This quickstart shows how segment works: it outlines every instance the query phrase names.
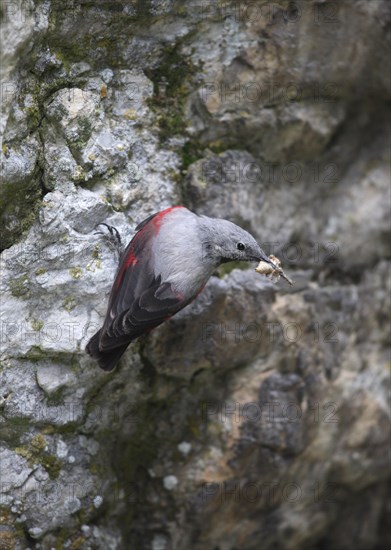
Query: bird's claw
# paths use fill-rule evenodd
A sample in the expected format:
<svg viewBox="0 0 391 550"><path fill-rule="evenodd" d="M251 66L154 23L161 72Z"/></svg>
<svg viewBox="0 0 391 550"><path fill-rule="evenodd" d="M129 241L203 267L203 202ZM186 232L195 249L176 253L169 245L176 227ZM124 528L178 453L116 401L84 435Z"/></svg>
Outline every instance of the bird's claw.
<svg viewBox="0 0 391 550"><path fill-rule="evenodd" d="M104 222L102 222L96 225L95 229L100 226L104 226L108 229L109 234L103 231L95 231L93 235L102 235L115 251L117 254L119 259L121 258L123 251L123 247L122 240L120 234L116 228Z"/></svg>
<svg viewBox="0 0 391 550"><path fill-rule="evenodd" d="M95 227L99 227L101 225L106 226L112 238L117 240L116 241L122 246L122 242L121 237L117 229L113 226L109 225L105 222L101 222ZM94 233L95 234L100 234L105 235L104 231L99 231Z"/></svg>

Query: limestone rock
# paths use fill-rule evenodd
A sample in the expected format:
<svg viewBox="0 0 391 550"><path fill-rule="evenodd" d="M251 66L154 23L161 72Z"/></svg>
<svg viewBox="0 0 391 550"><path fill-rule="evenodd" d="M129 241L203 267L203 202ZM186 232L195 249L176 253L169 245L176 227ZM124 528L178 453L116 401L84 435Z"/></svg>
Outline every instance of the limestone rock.
<svg viewBox="0 0 391 550"><path fill-rule="evenodd" d="M197 550L223 549L388 548L387 520L389 353L389 147L389 0L282 0L274 2L67 2L39 0L4 3L2 10L2 168L0 224L2 237L0 345L0 548L29 548ZM102 222L116 226L126 245L138 223L154 212L180 202L201 214L229 218L254 234L268 254L275 254L296 284L292 288L260 278L252 266L226 265L218 269L196 301L128 350L115 373L105 374L84 352L85 344L102 322L118 260L109 242L97 232Z"/></svg>

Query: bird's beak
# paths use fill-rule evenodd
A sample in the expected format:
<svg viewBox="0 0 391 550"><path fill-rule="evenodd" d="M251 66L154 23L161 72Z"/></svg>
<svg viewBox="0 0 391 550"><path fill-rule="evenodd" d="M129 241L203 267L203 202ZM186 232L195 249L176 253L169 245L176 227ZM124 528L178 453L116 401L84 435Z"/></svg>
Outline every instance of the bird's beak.
<svg viewBox="0 0 391 550"><path fill-rule="evenodd" d="M261 248L260 251L260 261L263 261L267 263L273 267L281 277L285 279L290 285L294 284L292 280L286 275L280 265L277 265L272 261L270 259L264 252Z"/></svg>
<svg viewBox="0 0 391 550"><path fill-rule="evenodd" d="M269 264L273 267L278 270L279 269L278 266L273 263L262 249L260 247L260 256L258 260L258 261L262 261L261 260Z"/></svg>

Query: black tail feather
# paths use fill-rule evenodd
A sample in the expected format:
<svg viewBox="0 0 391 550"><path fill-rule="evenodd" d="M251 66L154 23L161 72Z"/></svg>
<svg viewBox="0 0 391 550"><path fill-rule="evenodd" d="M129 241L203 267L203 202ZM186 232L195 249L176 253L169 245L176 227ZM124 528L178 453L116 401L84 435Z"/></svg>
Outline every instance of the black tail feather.
<svg viewBox="0 0 391 550"><path fill-rule="evenodd" d="M108 372L113 370L117 364L121 357L128 347L129 343L126 344L114 349L102 352L99 348L100 330L91 338L86 347L86 352L92 357L98 361L99 367Z"/></svg>

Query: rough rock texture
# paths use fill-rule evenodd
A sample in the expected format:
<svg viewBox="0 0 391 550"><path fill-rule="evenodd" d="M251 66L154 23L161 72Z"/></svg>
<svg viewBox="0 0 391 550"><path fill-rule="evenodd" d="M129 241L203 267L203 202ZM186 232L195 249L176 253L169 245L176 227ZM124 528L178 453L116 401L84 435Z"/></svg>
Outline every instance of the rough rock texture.
<svg viewBox="0 0 391 550"><path fill-rule="evenodd" d="M389 0L303 0L272 2L106 2L43 0L2 3L2 171L0 219L2 237L0 409L0 549L36 548L169 550L347 549L385 548L389 542L386 529L389 426L389 201ZM116 265L115 253L95 227L102 221L116 226L126 242L137 223L153 212L179 202L201 213L229 218L252 232L269 252L276 254L296 283L290 290L283 281L275 285L255 273L251 266L223 266L192 305L129 349L117 371L107 376L84 354L84 345L102 321Z"/></svg>

